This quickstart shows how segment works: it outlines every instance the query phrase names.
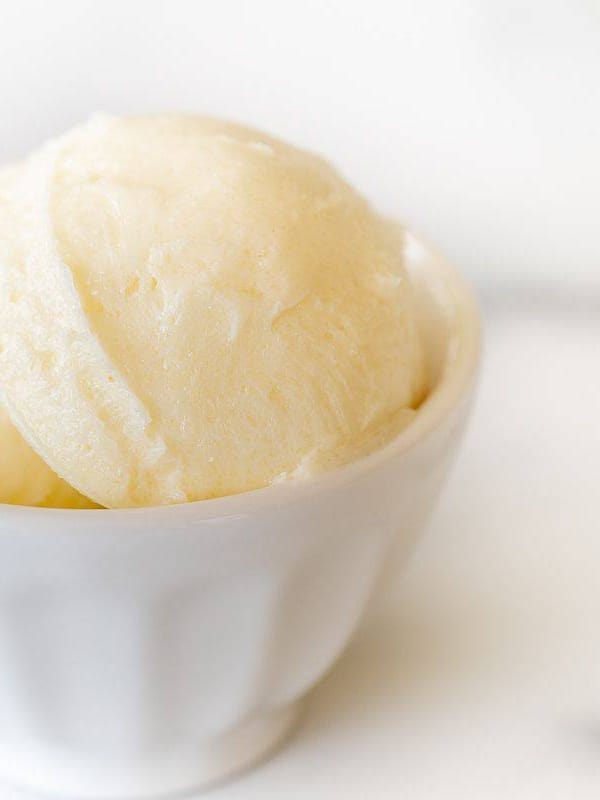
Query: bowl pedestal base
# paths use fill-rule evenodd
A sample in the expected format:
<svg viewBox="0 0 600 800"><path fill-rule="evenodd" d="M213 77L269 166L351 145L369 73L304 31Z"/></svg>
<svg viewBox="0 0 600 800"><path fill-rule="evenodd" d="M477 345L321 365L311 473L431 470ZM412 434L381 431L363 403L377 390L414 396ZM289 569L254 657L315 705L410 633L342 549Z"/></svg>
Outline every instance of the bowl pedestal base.
<svg viewBox="0 0 600 800"><path fill-rule="evenodd" d="M121 800L125 798L156 799L181 796L209 788L258 763L280 745L290 732L299 715L299 703L294 703L261 716L252 718L219 737L201 744L184 758L179 753L176 759L149 757L148 761L136 765L127 757L127 765L120 769L118 764L92 763L59 755L56 751L29 753L9 759L5 756L0 764L0 779L7 784L48 797L72 798L78 800Z"/></svg>

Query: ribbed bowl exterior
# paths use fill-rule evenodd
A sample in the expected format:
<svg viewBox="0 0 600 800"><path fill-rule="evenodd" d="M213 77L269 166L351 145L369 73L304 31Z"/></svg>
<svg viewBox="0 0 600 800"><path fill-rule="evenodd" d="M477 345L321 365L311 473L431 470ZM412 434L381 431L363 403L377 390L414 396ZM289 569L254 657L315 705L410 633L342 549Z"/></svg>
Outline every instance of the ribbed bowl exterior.
<svg viewBox="0 0 600 800"><path fill-rule="evenodd" d="M435 500L459 437L466 410L465 402L425 442L350 482L279 505L229 517L194 521L193 515L159 514L136 512L126 530L107 528L109 514L93 512L97 521L80 530L75 519L53 529L24 522L20 513L0 512L0 773L11 781L84 797L162 794L219 777L202 761L211 744L249 722L281 712L299 699L333 663L352 635L391 549L409 552Z"/></svg>

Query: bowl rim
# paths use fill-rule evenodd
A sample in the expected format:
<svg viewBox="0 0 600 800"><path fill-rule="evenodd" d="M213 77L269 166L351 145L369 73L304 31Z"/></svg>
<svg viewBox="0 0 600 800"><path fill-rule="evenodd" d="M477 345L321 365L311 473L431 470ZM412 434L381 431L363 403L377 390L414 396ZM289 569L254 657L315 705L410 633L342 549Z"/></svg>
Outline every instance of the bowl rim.
<svg viewBox="0 0 600 800"><path fill-rule="evenodd" d="M163 521L175 526L249 516L257 511L296 503L306 497L350 483L393 458L412 449L432 434L469 393L476 379L481 354L482 320L477 300L470 284L441 254L420 236L406 231L405 238L407 261L427 262L425 267L453 300L452 319L456 345L452 354L447 360L441 378L419 408L414 420L394 438L376 451L329 471L307 478L287 481L231 495L176 504L112 509L103 508L89 509L49 508L0 503L0 519L19 525L30 523L36 526L68 528L76 527L78 532L97 532L100 525L106 525L108 531L114 531L115 527L129 527L147 523L150 515L154 523Z"/></svg>

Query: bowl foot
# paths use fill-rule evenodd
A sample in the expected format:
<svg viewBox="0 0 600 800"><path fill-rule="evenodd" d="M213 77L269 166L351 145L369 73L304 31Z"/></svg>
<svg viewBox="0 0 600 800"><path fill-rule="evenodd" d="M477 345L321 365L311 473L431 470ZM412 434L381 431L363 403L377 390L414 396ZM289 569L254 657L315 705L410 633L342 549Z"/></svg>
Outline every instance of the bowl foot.
<svg viewBox="0 0 600 800"><path fill-rule="evenodd" d="M296 703L253 718L217 738L203 742L185 752L163 758L154 756L140 763L90 763L67 753L33 752L24 753L22 758L8 757L0 752L0 774L2 779L13 786L47 797L73 798L77 800L138 800L180 797L212 787L255 765L275 751L289 733L298 717L300 704Z"/></svg>

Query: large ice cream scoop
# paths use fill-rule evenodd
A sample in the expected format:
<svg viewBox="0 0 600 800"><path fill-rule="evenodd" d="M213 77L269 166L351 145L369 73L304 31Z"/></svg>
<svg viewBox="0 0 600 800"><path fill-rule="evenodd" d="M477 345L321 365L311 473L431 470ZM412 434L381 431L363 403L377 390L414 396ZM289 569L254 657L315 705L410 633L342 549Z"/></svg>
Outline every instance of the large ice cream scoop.
<svg viewBox="0 0 600 800"><path fill-rule="evenodd" d="M3 222L0 228L0 400L25 439L48 465L82 493L108 508L164 504L232 494L325 470L377 449L410 422L426 390L424 359L410 283L403 265L401 232L379 216L323 161L257 132L222 122L182 115L118 119L101 117L47 145L3 179Z"/></svg>

